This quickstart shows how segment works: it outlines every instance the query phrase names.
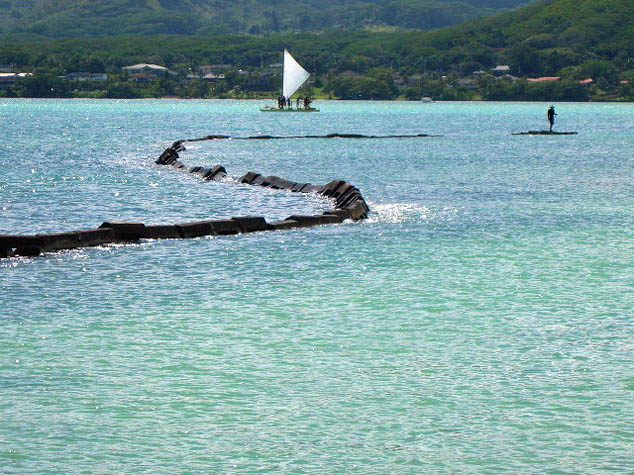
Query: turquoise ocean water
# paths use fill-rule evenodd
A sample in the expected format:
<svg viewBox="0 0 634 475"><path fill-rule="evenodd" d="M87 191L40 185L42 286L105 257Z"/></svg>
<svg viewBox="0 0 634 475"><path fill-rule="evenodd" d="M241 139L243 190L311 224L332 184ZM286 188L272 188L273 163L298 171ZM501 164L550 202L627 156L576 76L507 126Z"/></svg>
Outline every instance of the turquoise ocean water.
<svg viewBox="0 0 634 475"><path fill-rule="evenodd" d="M369 221L283 232L140 243L0 260L0 473L423 473L446 472L523 473L632 473L634 463L634 104L557 104L557 130L579 130L577 137L516 137L513 132L544 128L547 103L455 103L321 102L319 114L263 114L257 110L264 102L212 101L0 100L0 233L54 232L95 227L105 220L135 220L157 224L260 214L270 220L329 208L321 198L222 182L204 182L193 175L154 165L153 161L173 140L215 134L239 136L342 133L443 135L424 139L352 140L221 141L191 144L181 158L189 166L222 164L233 177L252 171L320 184L338 178L359 186L372 210Z"/></svg>

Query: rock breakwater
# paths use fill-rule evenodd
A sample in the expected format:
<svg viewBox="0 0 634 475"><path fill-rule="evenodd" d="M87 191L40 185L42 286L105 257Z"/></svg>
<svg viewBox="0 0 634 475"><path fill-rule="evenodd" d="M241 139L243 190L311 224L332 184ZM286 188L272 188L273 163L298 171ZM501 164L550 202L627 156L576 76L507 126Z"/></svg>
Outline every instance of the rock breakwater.
<svg viewBox="0 0 634 475"><path fill-rule="evenodd" d="M110 244L134 242L144 239L182 239L292 229L340 223L347 219L356 221L368 218L369 207L358 189L347 181L341 180L333 180L324 185L314 185L310 183L301 183L275 176L264 176L255 172L249 172L235 179L237 183L299 193L314 193L327 198L333 207L319 215L300 215L294 214L282 220L269 223L262 216L245 216L219 220L211 220L173 224L147 225L141 222L104 222L97 228L58 233L49 233L30 235L0 235L0 258L7 258L17 256L36 256L46 252L54 252L76 248L100 246ZM209 136L202 139L184 140L176 141L155 160L156 164L199 175L204 181L219 181L227 178L227 171L223 166L217 165L210 168L199 166L188 168L180 160L180 153L185 151L184 143L188 141L211 140L229 138L225 136Z"/></svg>

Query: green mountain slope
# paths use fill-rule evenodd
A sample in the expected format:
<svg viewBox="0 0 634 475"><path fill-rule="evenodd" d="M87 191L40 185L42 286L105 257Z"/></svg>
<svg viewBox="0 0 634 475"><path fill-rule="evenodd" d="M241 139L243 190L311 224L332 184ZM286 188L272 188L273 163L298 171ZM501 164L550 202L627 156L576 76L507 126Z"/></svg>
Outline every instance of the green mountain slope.
<svg viewBox="0 0 634 475"><path fill-rule="evenodd" d="M435 54L442 54L444 64L459 62L461 58L479 61L485 65L501 61L511 65L515 73L553 73L565 66L574 65L588 59L601 58L611 61L619 56L629 64L628 69L634 67L634 10L631 0L548 0L532 4L518 10L471 22L454 27L427 33L411 33L407 42L401 49L401 57L414 59Z"/></svg>
<svg viewBox="0 0 634 475"><path fill-rule="evenodd" d="M621 70L634 68L634 9L630 8L631 0L546 0L509 12L457 26L429 32L355 32L335 31L263 37L229 35L140 37L120 36L108 38L50 40L32 43L0 43L0 64L32 65L65 64L71 59L93 57L113 66L136 60L156 62L169 66L178 63L224 62L243 67L255 67L278 61L283 47L291 48L299 59L312 65L312 70L324 74L331 70L338 72L347 69L358 72L377 66L387 66L412 72L447 71L471 72L475 68L508 63L515 74L552 74L567 66L574 66L588 60L597 59L620 62L616 67Z"/></svg>
<svg viewBox="0 0 634 475"><path fill-rule="evenodd" d="M549 0L535 3L515 11L463 25L427 36L433 42L440 42L441 47L450 42L462 41L472 39L491 46L504 47L521 44L525 46L543 49L550 47L564 46L590 48L605 45L634 46L634 31L633 27L634 7L632 0Z"/></svg>
<svg viewBox="0 0 634 475"><path fill-rule="evenodd" d="M458 24L476 17L488 15L526 3L526 0L257 0L0 0L0 34L12 34L14 38L114 36L124 34L146 35L159 34L198 35L236 33L266 34L311 31L326 29L353 29L391 27L414 29L428 29Z"/></svg>
<svg viewBox="0 0 634 475"><path fill-rule="evenodd" d="M247 94L276 90L279 86L279 69L270 66L280 62L282 49L287 47L313 75L315 87L335 97L388 99L403 95L412 99L427 95L443 99L461 99L588 100L632 100L634 93L634 9L630 8L631 0L545 0L514 11L452 27L428 32L416 31L383 32L330 30L326 32L269 36L237 35L167 35L50 39L32 42L0 41L0 63L15 70L35 73L34 78L0 92L0 96L50 94L70 94L71 84L64 86L58 76L77 71L106 72L110 75L109 84L86 86L92 97L156 97L164 95L179 95L185 97L253 97ZM148 86L134 86L120 68L141 61L169 66L177 74ZM201 65L228 63L226 78L220 83L190 82L187 77ZM473 73L477 70L489 70L497 64L508 64L512 74L524 78L543 76L561 76L561 81L538 83ZM83 94L79 88L72 94Z"/></svg>

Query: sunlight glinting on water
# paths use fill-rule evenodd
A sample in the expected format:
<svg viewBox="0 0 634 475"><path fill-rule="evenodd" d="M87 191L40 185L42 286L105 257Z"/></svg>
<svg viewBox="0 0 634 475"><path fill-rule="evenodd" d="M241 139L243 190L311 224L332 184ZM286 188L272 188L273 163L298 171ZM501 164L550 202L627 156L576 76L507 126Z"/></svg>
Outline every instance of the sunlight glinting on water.
<svg viewBox="0 0 634 475"><path fill-rule="evenodd" d="M634 377L632 336L634 263L634 107L630 104L557 104L559 128L580 132L574 137L511 136L516 132L544 127L546 103L442 103L324 102L319 113L293 117L260 113L261 101L129 101L2 99L0 103L0 161L0 234L27 234L93 228L108 220L163 224L251 215L276 220L295 214L320 214L332 205L321 197L248 186L234 180L249 171L320 185L341 178L360 189L371 209L369 220L305 229L180 240L152 240L0 260L0 470L9 473L136 473L140 472L263 473L626 472L631 470ZM187 167L224 165L229 179L208 183L196 175L153 164L172 141L218 133L235 136L325 134L336 132L372 135L426 133L442 137L373 140L309 139L270 141L216 141L189 144L180 157Z"/></svg>

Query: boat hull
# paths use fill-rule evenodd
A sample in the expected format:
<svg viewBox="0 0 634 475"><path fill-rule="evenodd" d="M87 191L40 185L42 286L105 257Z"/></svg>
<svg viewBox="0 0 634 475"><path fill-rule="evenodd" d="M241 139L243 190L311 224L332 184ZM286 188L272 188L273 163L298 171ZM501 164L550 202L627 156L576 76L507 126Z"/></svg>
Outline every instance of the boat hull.
<svg viewBox="0 0 634 475"><path fill-rule="evenodd" d="M319 109L314 108L304 109L288 109L284 108L284 109L275 108L271 107L272 108L268 108L264 107L266 108L260 108L260 111L265 112L319 112Z"/></svg>

